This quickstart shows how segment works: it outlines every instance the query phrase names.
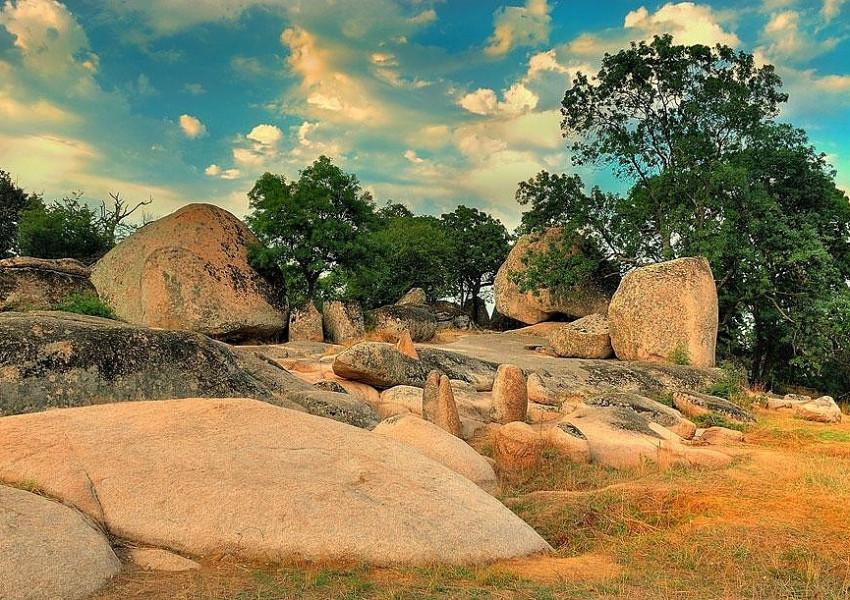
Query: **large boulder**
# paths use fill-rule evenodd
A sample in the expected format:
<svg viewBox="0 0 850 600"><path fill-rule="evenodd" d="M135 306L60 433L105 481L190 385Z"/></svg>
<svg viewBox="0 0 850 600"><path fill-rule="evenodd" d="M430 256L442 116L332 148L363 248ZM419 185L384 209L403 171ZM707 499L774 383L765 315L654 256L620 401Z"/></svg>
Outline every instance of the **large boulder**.
<svg viewBox="0 0 850 600"><path fill-rule="evenodd" d="M611 342L617 357L625 361L652 361L684 363L699 367L711 367L715 365L715 350L718 326L718 302L716 288L709 262L703 257L679 259L638 268L628 273L623 279L611 302L608 313Z"/></svg>
<svg viewBox="0 0 850 600"><path fill-rule="evenodd" d="M563 231L559 228L551 228L542 235L525 235L520 238L497 273L494 285L496 311L500 314L527 324L536 324L562 315L577 318L596 313L606 313L610 299L610 295L601 283L593 282L567 290L556 291L545 289L535 291L521 292L519 286L510 278L514 272L522 272L525 268L524 259L528 253L539 254L548 252L551 243L559 247L563 244ZM578 253L579 249L575 247L571 252Z"/></svg>
<svg viewBox="0 0 850 600"><path fill-rule="evenodd" d="M322 317L325 336L328 341L337 344L341 344L362 337L365 333L365 323L363 311L361 305L355 301L326 301L323 305Z"/></svg>
<svg viewBox="0 0 850 600"><path fill-rule="evenodd" d="M55 312L31 312L27 313L0 313L0 416L109 402L197 397L249 397L290 408L302 407L312 413L363 427L373 427L379 420L369 406L352 396L317 390L250 348L233 348L193 332L158 330L99 318Z"/></svg>
<svg viewBox="0 0 850 600"><path fill-rule="evenodd" d="M336 355L333 365L333 372L340 377L365 383L381 389L385 389L401 385L423 387L430 371L437 370L453 379L464 381L471 384L479 391L488 391L492 389L498 364L446 350L424 347L418 348L419 360L415 360L400 352L393 344L374 342L362 342Z"/></svg>
<svg viewBox="0 0 850 600"><path fill-rule="evenodd" d="M611 358L614 354L610 339L608 319L604 315L594 314L563 325L551 333L548 338L550 346L558 356L568 358L605 359Z"/></svg>
<svg viewBox="0 0 850 600"><path fill-rule="evenodd" d="M828 396L823 396L819 398L798 404L795 408L795 417L806 420L825 423L840 423L842 419L842 412L832 397Z"/></svg>
<svg viewBox="0 0 850 600"><path fill-rule="evenodd" d="M155 546L198 558L226 554L247 561L276 562L295 559L322 561L342 560L383 564L469 563L514 557L550 549L541 537L494 498L466 478L395 440L336 422L246 399L177 401L124 403L63 410L0 419L0 481L31 481L52 496L79 509L107 528L109 534L136 544Z"/></svg>
<svg viewBox="0 0 850 600"><path fill-rule="evenodd" d="M294 310L290 313L288 335L288 341L293 342L305 341L312 342L324 342L323 320L323 316L317 309L312 301L308 301L304 306Z"/></svg>
<svg viewBox="0 0 850 600"><path fill-rule="evenodd" d="M261 275L248 263L248 247L259 242L241 221L227 211L209 204L191 204L137 231L104 256L93 268L92 280L99 294L115 311L120 318L132 323L168 329L186 329L228 341L280 338L288 325L288 305L281 275Z"/></svg>
<svg viewBox="0 0 850 600"><path fill-rule="evenodd" d="M468 444L433 423L411 414L394 416L382 422L372 431L377 434L384 435L413 448L472 481L490 493L494 492L497 486L496 476L491 465Z"/></svg>
<svg viewBox="0 0 850 600"><path fill-rule="evenodd" d="M431 303L428 307L435 315L438 331L447 329L462 330L469 330L474 328L474 322L470 312L463 309L457 303L443 300Z"/></svg>
<svg viewBox="0 0 850 600"><path fill-rule="evenodd" d="M98 295L90 280L90 270L81 263L73 259L59 259L55 260L23 257L0 260L0 311L23 310L48 310L72 295Z"/></svg>
<svg viewBox="0 0 850 600"><path fill-rule="evenodd" d="M0 598L7 600L74 600L88 597L119 572L121 566L106 537L76 510L29 492L0 485Z"/></svg>
<svg viewBox="0 0 850 600"><path fill-rule="evenodd" d="M426 306L405 304L384 306L367 312L367 321L371 330L382 333L397 341L404 331L408 331L414 342L425 342L431 340L436 333L437 321L434 312Z"/></svg>

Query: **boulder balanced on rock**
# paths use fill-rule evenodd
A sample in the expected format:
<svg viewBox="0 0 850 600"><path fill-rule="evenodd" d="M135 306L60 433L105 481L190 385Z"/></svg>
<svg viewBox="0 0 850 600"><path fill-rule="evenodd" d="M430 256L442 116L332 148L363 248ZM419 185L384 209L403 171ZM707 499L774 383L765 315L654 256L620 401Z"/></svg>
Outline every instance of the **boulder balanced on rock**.
<svg viewBox="0 0 850 600"><path fill-rule="evenodd" d="M289 309L282 278L273 280L257 272L248 262L248 246L259 242L241 221L225 210L208 204L190 204L170 215L145 226L119 244L97 263L92 272L92 280L101 298L112 307L120 318L128 322L162 328L189 330L227 341L280 338L286 327Z"/></svg>
<svg viewBox="0 0 850 600"><path fill-rule="evenodd" d="M709 263L704 257L680 259L651 265L633 270L624 277L611 302L608 313L611 342L617 358L627 361L646 361L675 362L700 367L711 367L715 365L715 352L718 324L718 303L716 289Z"/></svg>

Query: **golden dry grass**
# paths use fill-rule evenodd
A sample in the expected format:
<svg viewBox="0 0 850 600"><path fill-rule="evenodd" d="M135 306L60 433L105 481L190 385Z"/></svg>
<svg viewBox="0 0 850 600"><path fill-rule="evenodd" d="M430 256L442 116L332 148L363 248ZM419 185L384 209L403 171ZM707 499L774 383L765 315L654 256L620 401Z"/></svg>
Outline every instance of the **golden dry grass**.
<svg viewBox="0 0 850 600"><path fill-rule="evenodd" d="M380 599L483 598L506 599L586 598L615 599L815 599L834 600L850 598L850 423L824 425L796 420L787 415L759 411L759 424L748 430L745 450L732 466L716 470L651 465L621 471L593 465L575 465L553 456L545 456L538 468L502 480L502 500L537 529L557 550L555 555L474 567L372 568L360 565L288 565L280 567L209 562L200 572L181 576L143 573L130 569L94 598L101 600L124 598L182 599L373 598Z"/></svg>

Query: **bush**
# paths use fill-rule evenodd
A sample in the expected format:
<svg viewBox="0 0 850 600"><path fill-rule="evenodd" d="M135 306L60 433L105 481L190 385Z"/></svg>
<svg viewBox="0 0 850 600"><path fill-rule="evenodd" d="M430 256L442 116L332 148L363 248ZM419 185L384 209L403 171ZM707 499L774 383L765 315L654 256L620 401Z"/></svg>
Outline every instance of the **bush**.
<svg viewBox="0 0 850 600"><path fill-rule="evenodd" d="M723 374L720 380L705 389L703 392L709 395L720 397L732 401L738 400L744 393L748 385L746 370L742 367L732 362L722 362L720 367Z"/></svg>
<svg viewBox="0 0 850 600"><path fill-rule="evenodd" d="M746 430L744 425L732 422L720 415L713 413L705 414L697 415L691 418L691 421L700 428L722 427L743 432Z"/></svg>
<svg viewBox="0 0 850 600"><path fill-rule="evenodd" d="M77 293L69 296L59 303L53 306L54 310L105 318L116 320L117 318L112 309L95 295L90 293Z"/></svg>

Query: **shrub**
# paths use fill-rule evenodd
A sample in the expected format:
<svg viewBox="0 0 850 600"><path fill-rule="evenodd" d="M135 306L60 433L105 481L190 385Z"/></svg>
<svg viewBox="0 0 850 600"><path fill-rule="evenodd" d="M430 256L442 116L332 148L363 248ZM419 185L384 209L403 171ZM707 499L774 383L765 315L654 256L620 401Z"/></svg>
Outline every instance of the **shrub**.
<svg viewBox="0 0 850 600"><path fill-rule="evenodd" d="M688 351L680 345L670 352L667 358L670 363L678 365L691 365L691 360Z"/></svg>
<svg viewBox="0 0 850 600"><path fill-rule="evenodd" d="M745 426L737 423L734 423L722 416L714 413L708 413L694 416L691 419L698 428L722 427L743 432L745 431Z"/></svg>
<svg viewBox="0 0 850 600"><path fill-rule="evenodd" d="M53 306L54 310L86 315L106 318L115 320L117 318L112 309L95 295L91 293L77 293L69 296L59 303Z"/></svg>

